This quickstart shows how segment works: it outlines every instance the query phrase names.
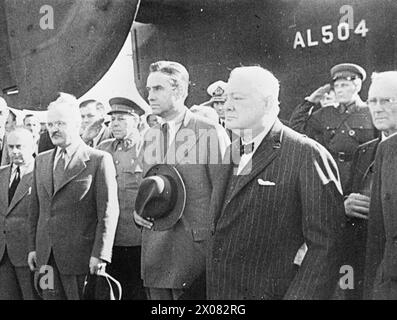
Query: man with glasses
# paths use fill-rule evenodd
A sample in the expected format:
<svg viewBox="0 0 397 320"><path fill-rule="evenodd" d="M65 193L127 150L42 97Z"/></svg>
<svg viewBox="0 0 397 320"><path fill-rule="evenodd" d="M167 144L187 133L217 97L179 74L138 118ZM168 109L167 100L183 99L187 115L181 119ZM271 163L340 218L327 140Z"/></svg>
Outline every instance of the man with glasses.
<svg viewBox="0 0 397 320"><path fill-rule="evenodd" d="M364 69L358 65L349 63L335 65L331 70L331 74L332 82L318 89L309 96L303 104L299 105L292 115L290 121L291 127L298 132L304 133L313 138L325 146L333 156L337 163L340 172L343 191L345 190L349 182L349 173L354 153L359 145L376 138L377 133L371 122L369 110L359 97L359 92L361 91L362 83L366 78L366 73ZM337 105L333 103L320 107L320 101L332 92L332 88L334 91Z"/></svg>
<svg viewBox="0 0 397 320"><path fill-rule="evenodd" d="M367 223L370 204L370 197L373 180L375 156L378 148L379 143L392 135L397 131L396 125L397 121L393 120L393 113L397 111L393 106L393 98L387 97L377 97L371 96L367 102L375 128L381 131L381 136L359 146L354 156L351 168L351 172L348 186L345 191L345 208L348 219L346 228L345 249L346 257L345 264L353 266L354 274L354 287L346 291L344 297L350 300L358 300L362 299L363 290L364 272L365 256L367 232ZM382 75L374 74L373 79L382 78Z"/></svg>
<svg viewBox="0 0 397 320"><path fill-rule="evenodd" d="M374 125L389 137L379 145L375 160L374 169L373 185L371 191L371 201L369 211L367 246L365 265L364 299L397 299L397 218L396 214L397 206L397 177L396 173L397 153L397 138L395 134L397 130L397 70L374 74L368 97L368 103L373 119Z"/></svg>
<svg viewBox="0 0 397 320"><path fill-rule="evenodd" d="M44 270L52 270L50 283L43 287L44 280L39 280L37 284L43 291L43 298L47 300L81 300L85 276L89 273L94 274L111 262L112 249L119 213L117 193L116 171L111 157L108 153L88 147L81 139L79 133L81 118L77 99L72 95L61 93L58 99L48 105L47 123L49 134L56 149L41 153L36 157L31 194L32 198L29 215L29 247L28 264L32 271L39 271L39 277L48 274Z"/></svg>

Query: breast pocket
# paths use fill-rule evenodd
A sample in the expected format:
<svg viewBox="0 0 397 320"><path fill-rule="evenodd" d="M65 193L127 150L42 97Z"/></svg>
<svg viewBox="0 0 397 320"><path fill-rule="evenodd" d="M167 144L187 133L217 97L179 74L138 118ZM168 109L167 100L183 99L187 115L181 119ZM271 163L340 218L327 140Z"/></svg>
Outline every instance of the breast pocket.
<svg viewBox="0 0 397 320"><path fill-rule="evenodd" d="M91 187L92 182L92 178L90 175L89 177L78 179L72 180L69 184L69 188L74 196L81 200L82 199L83 199L90 189Z"/></svg>
<svg viewBox="0 0 397 320"><path fill-rule="evenodd" d="M138 189L139 186L142 180L142 169L140 168L127 168L123 171L122 175L124 180L124 185L126 189Z"/></svg>

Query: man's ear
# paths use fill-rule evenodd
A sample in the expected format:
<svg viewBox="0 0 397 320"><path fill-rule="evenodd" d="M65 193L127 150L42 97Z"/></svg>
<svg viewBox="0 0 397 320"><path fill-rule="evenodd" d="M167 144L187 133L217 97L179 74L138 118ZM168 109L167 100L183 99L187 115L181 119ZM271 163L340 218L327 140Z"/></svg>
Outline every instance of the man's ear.
<svg viewBox="0 0 397 320"><path fill-rule="evenodd" d="M357 93L359 93L361 91L362 87L362 80L358 79L354 80L353 82L355 85Z"/></svg>

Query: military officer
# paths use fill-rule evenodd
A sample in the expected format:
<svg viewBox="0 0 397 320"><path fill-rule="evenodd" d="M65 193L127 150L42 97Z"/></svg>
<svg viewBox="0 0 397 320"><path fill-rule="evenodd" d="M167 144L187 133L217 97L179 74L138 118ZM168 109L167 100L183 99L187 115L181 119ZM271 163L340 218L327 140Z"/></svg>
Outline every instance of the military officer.
<svg viewBox="0 0 397 320"><path fill-rule="evenodd" d="M142 282L140 275L141 253L141 230L134 224L133 213L137 191L142 178L142 163L138 158L140 143L140 135L138 129L139 117L144 114L144 110L131 100L124 98L117 97L110 100L111 111L108 113L111 117L110 128L114 138L103 141L98 147L98 149L109 152L112 156L116 168L118 188L118 195L120 212L113 250L112 264L107 269L112 276L119 280L122 286L124 300L145 299L145 295Z"/></svg>
<svg viewBox="0 0 397 320"><path fill-rule="evenodd" d="M334 157L337 162L341 177L342 187L344 191L349 183L349 175L354 153L359 145L376 138L378 134L371 121L371 117L368 108L359 96L363 81L366 79L366 73L364 69L358 65L349 63L335 65L330 71L332 79L332 83L319 88L308 97L296 108L291 117L290 124L292 128L315 139L326 147ZM334 89L337 104L328 104L321 106L320 101Z"/></svg>
<svg viewBox="0 0 397 320"><path fill-rule="evenodd" d="M203 104L204 105L213 107L217 113L219 117L219 124L221 124L224 128L225 126L225 112L224 105L226 101L226 96L225 92L227 84L227 83L221 80L218 80L210 85L207 89L207 93L211 96L211 99Z"/></svg>

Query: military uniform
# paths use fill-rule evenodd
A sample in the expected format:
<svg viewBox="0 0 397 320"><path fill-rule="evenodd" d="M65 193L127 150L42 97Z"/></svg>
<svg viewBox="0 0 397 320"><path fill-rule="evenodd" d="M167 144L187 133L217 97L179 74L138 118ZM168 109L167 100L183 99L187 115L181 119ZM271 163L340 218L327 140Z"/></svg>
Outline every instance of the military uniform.
<svg viewBox="0 0 397 320"><path fill-rule="evenodd" d="M332 106L320 107L320 105L306 101L298 106L293 113L290 120L290 124L293 129L299 132L306 134L326 147L338 164L343 190L347 188L349 183L350 171L353 156L358 146L377 137L378 133L372 123L370 112L367 106L357 96L356 100L347 104L341 104L337 107ZM350 80L349 74L360 73L353 67L350 69L351 64L342 64L331 69L331 74L334 80L338 77ZM365 71L360 77L365 80Z"/></svg>
<svg viewBox="0 0 397 320"><path fill-rule="evenodd" d="M139 154L140 142L131 140L127 138L121 139L112 138L104 141L96 148L111 153L116 170L116 177L118 188L118 196L120 212L114 243L112 261L107 271L121 283L123 294L123 299L128 300L141 300L146 298L140 274L141 256L141 229L135 224L133 216L138 189L142 179L142 161L138 158ZM128 106L131 102L116 99L110 102L112 109L110 113L127 111L134 108Z"/></svg>

